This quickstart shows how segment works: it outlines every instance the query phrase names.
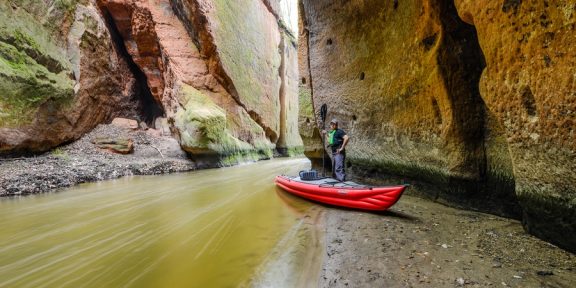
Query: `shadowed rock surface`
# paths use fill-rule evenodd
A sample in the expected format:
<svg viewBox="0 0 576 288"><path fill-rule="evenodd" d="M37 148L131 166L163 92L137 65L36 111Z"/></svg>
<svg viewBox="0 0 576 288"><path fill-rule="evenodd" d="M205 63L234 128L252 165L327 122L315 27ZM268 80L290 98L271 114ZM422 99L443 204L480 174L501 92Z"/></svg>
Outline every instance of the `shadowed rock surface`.
<svg viewBox="0 0 576 288"><path fill-rule="evenodd" d="M458 0L457 4L459 15L478 30L479 41L486 58L487 65L479 84L482 96L490 111L502 124L512 160L517 195L523 210L523 224L529 232L576 252L576 211L575 207L576 191L576 137L575 133L576 109L576 53L573 48L576 43L576 5L571 1L542 1L538 2L522 1L470 1Z"/></svg>

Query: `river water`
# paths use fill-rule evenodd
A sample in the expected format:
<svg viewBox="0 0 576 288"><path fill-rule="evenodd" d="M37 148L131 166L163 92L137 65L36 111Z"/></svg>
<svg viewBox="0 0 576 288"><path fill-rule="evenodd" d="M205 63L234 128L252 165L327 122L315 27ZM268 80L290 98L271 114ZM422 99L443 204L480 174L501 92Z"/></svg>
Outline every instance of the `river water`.
<svg viewBox="0 0 576 288"><path fill-rule="evenodd" d="M317 240L309 228L311 205L305 201L291 197L274 186L273 179L276 174L294 174L310 165L307 159L281 159L234 167L160 176L138 176L103 182L84 184L59 192L28 197L0 199L0 287L188 287L293 286L308 279L296 279L290 275L301 275L302 269L307 269L311 279L316 279L312 267L318 267L319 245L309 245Z"/></svg>

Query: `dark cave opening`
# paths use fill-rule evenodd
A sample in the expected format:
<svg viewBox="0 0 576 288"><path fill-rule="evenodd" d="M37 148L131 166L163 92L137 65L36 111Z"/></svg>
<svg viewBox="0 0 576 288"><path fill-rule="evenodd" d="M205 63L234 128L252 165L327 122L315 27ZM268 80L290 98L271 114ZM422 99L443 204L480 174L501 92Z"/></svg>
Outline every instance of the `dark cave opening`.
<svg viewBox="0 0 576 288"><path fill-rule="evenodd" d="M107 11L105 7L101 7L101 11L105 20L113 42L120 56L125 59L131 72L136 80L136 84L134 85L133 94L139 104L137 111L140 118L139 120L145 122L150 127L154 127L155 118L163 117L165 116L164 109L154 98L147 81L147 77L143 71L138 66L128 51L120 32L111 14Z"/></svg>

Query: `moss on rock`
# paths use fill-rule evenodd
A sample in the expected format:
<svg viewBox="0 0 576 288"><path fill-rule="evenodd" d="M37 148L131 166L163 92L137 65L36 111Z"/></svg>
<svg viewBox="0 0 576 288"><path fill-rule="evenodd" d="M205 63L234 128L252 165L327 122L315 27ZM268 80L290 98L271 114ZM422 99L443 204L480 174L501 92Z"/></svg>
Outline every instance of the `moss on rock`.
<svg viewBox="0 0 576 288"><path fill-rule="evenodd" d="M180 143L184 150L190 153L194 156L213 156L218 159L220 165L227 166L249 161L254 161L272 157L270 143L265 141L256 141L252 144L241 140L235 137L229 127L231 119L227 115L226 111L211 100L209 96L198 90L188 85L183 85L179 88L178 96L184 108L179 110L175 116L175 126L180 132ZM262 129L259 127L259 133L263 134Z"/></svg>
<svg viewBox="0 0 576 288"><path fill-rule="evenodd" d="M214 21L218 23L214 30L214 39L223 68L231 79L241 102L250 110L256 111L263 118L271 123L265 123L274 130L279 130L278 118L280 106L277 94L280 88L279 70L281 59L277 49L281 38L279 32L267 31L263 33L262 29L277 21L271 14L267 15L262 9L266 8L258 1L240 1L214 0ZM241 33L242 37L238 37Z"/></svg>
<svg viewBox="0 0 576 288"><path fill-rule="evenodd" d="M69 102L74 96L73 82L68 76L70 72L70 66L66 56L66 49L57 46L58 39L53 37L53 31L45 27L47 18L43 17L57 12L59 8L55 6L49 13L47 3L35 1L27 6L23 5L30 1L14 2L12 7L6 3L0 3L0 86L3 90L0 100L0 127L16 127L28 124L33 120L33 116L40 106L47 101L55 101L58 105ZM68 10L74 9L78 1L67 0Z"/></svg>
<svg viewBox="0 0 576 288"><path fill-rule="evenodd" d="M3 87L3 94L0 100L0 126L5 127L18 126L28 124L32 119L33 114L43 103L49 100L55 101L59 103L66 103L73 98L73 83L64 72L57 74L52 73L44 66L39 64L33 59L13 46L0 41L0 86Z"/></svg>
<svg viewBox="0 0 576 288"><path fill-rule="evenodd" d="M303 116L304 117L309 117L313 118L314 116L314 112L312 102L312 96L310 88L304 86L300 86L299 89L299 115Z"/></svg>
<svg viewBox="0 0 576 288"><path fill-rule="evenodd" d="M522 222L524 227L528 232L568 250L574 252L574 247L576 247L576 238L570 236L576 234L576 197L573 195L563 195L548 193L544 193L547 189L542 187L518 185L517 189L518 193L518 198L521 204L523 212Z"/></svg>

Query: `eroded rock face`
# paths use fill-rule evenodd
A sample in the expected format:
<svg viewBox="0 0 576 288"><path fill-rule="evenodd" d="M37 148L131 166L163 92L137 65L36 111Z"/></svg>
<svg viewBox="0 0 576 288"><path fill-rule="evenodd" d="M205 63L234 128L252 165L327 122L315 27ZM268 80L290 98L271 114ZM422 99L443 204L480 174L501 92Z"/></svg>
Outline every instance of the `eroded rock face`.
<svg viewBox="0 0 576 288"><path fill-rule="evenodd" d="M123 40L127 51L131 58L146 76L146 83L157 103L161 103L164 90L164 66L161 57L162 56L155 29L155 24L151 12L146 8L137 6L135 2L129 1L115 1L98 1L99 5L106 7L105 14L113 18L115 27Z"/></svg>
<svg viewBox="0 0 576 288"><path fill-rule="evenodd" d="M42 1L10 1L0 2L0 86L2 90L0 101L0 153L34 151L43 151L62 143L76 139L100 123L109 119L121 107L137 106L131 102L130 96L134 86L134 80L125 62L116 55L106 27L95 7L88 1L52 1L47 4Z"/></svg>
<svg viewBox="0 0 576 288"><path fill-rule="evenodd" d="M575 133L576 113L576 20L576 4L572 1L477 1L457 0L456 3L460 17L476 27L480 44L486 59L486 67L480 82L481 94L489 110L505 128L506 144L512 157L517 194L523 209L523 222L526 228L534 234L575 251L576 247L576 210L573 205L576 198L576 137Z"/></svg>
<svg viewBox="0 0 576 288"><path fill-rule="evenodd" d="M296 42L289 26L283 25L291 15L285 12L290 1L281 0L265 1L193 1L167 0L157 1L123 0L79 0L75 1L52 1L48 4L11 1L0 4L1 19L0 34L0 80L9 91L0 102L0 150L9 153L18 150L41 151L76 138L98 124L115 116L135 118L152 126L156 117L165 117L173 134L192 157L211 166L233 164L245 160L254 160L271 157L275 148L282 154L296 154L304 147L297 131L297 114L298 107ZM120 112L131 106L133 114Z"/></svg>
<svg viewBox="0 0 576 288"><path fill-rule="evenodd" d="M487 111L478 89L478 83L484 62L473 27L459 20L454 6L445 1L422 1L404 1L395 5L394 1L349 1L343 4L332 1L302 1L304 20L300 41L305 47L300 52L302 59L309 59L300 65L309 67L309 74L301 70L301 95L313 94L314 113L305 118L314 118L322 104L328 104L328 119L338 118L341 127L353 137L347 155L353 172L358 176L377 176L381 174L394 174L435 183L439 188L432 197L506 215L519 216L513 189L513 180L509 156L506 149L500 150L496 143L503 140L498 125ZM304 140L318 134L301 124ZM318 157L323 154L314 148L306 153Z"/></svg>
<svg viewBox="0 0 576 288"><path fill-rule="evenodd" d="M274 148L288 152L302 149L302 143L297 132L297 91L295 87L296 61L295 45L286 45L276 18L261 1L255 0L244 3L223 1L172 1L98 0L99 5L104 14L110 15L113 25L119 30L128 52L145 75L154 98L161 104L175 135L180 141L183 148L199 161L213 162L226 165L245 160L253 160L271 157Z"/></svg>
<svg viewBox="0 0 576 288"><path fill-rule="evenodd" d="M299 1L299 15L298 20L299 32L298 36L299 42L298 51L299 73L300 77L299 86L299 132L304 143L305 148L304 155L313 161L320 159L326 159L327 155L323 149L320 139L320 129L325 128L326 123L322 123L320 117L315 114L315 111L320 109L314 109L312 98L311 72L310 68L309 53L308 44L309 46L309 30L304 7L302 1Z"/></svg>

